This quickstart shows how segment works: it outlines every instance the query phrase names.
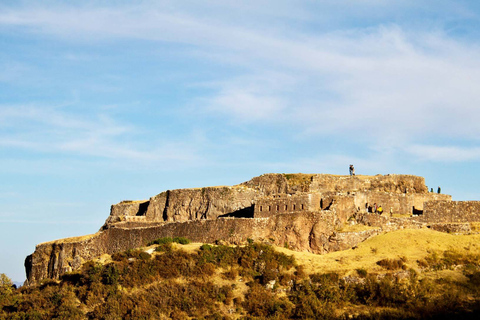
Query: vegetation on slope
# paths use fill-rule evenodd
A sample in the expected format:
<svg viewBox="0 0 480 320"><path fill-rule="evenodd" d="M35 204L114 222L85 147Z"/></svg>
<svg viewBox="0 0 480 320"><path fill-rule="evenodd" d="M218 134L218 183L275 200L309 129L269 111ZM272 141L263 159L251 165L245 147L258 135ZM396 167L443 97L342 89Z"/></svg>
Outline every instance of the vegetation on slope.
<svg viewBox="0 0 480 320"><path fill-rule="evenodd" d="M423 230L406 230L384 235L362 243L357 249L320 256L293 252L250 241L248 245L235 247L192 244L181 245L170 239L160 239L148 248L117 253L104 263L93 261L86 263L80 272L67 274L59 281L46 281L37 287L14 289L4 276L0 288L0 319L288 319L386 319L472 317L480 310L480 249L474 246L478 236L454 236ZM405 242L398 246L399 238ZM365 260L358 258L366 254Z"/></svg>

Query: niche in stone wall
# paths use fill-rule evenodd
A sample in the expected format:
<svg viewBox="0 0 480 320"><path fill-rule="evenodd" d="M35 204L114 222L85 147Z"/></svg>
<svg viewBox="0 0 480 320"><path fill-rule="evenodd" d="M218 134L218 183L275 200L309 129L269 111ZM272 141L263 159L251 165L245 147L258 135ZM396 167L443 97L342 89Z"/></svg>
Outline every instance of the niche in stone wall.
<svg viewBox="0 0 480 320"><path fill-rule="evenodd" d="M149 205L150 201L147 201L139 204L139 208L136 214L136 216L145 216Z"/></svg>
<svg viewBox="0 0 480 320"><path fill-rule="evenodd" d="M414 205L412 208L412 214L415 215L423 215L423 210L417 209L416 209Z"/></svg>

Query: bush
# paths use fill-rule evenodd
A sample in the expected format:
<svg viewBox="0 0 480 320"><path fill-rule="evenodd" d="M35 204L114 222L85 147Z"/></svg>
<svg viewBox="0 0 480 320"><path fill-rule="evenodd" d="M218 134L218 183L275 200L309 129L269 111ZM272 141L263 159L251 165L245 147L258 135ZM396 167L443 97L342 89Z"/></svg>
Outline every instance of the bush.
<svg viewBox="0 0 480 320"><path fill-rule="evenodd" d="M223 273L223 277L228 280L236 280L237 276L238 278L238 274L239 274L237 269L233 267L230 267L229 270L228 270Z"/></svg>
<svg viewBox="0 0 480 320"><path fill-rule="evenodd" d="M210 251L212 248L212 246L208 244L202 244L200 248L200 250L205 251Z"/></svg>
<svg viewBox="0 0 480 320"><path fill-rule="evenodd" d="M143 251L141 252L140 253L138 257L139 259L145 261L150 259L151 257L152 256L148 253Z"/></svg>
<svg viewBox="0 0 480 320"><path fill-rule="evenodd" d="M160 252L171 252L173 249L172 243L164 243L155 248L155 251Z"/></svg>
<svg viewBox="0 0 480 320"><path fill-rule="evenodd" d="M407 267L404 263L405 259L401 258L399 259L384 259L377 261L377 265L381 266L386 269L389 270L394 270L401 269L405 270L408 268Z"/></svg>
<svg viewBox="0 0 480 320"><path fill-rule="evenodd" d="M178 243L183 245L191 243L190 242L190 240L184 237L175 237L174 239L173 237L173 242Z"/></svg>
<svg viewBox="0 0 480 320"><path fill-rule="evenodd" d="M289 297L290 301L294 304L294 308L293 312L294 318L301 319L333 319L333 309L330 303L326 302L320 297L318 297L315 291L316 286L310 281L303 281L296 284L293 291L290 293Z"/></svg>
<svg viewBox="0 0 480 320"><path fill-rule="evenodd" d="M104 267L102 274L102 282L107 285L116 285L118 281L119 277L119 272L115 265L113 264L108 264L108 265Z"/></svg>
<svg viewBox="0 0 480 320"><path fill-rule="evenodd" d="M243 303L244 308L250 315L260 317L279 317L283 319L289 318L292 311L293 307L292 303L286 299L278 298L273 294L271 290L265 289L264 287L257 284L253 284L245 296L245 300Z"/></svg>
<svg viewBox="0 0 480 320"><path fill-rule="evenodd" d="M367 270L362 268L358 268L357 270L356 268L356 271L358 275L360 278L364 278L366 277L368 272L367 271Z"/></svg>
<svg viewBox="0 0 480 320"><path fill-rule="evenodd" d="M156 244L161 244L159 245L170 243L189 244L190 242L190 240L184 237L177 237L173 238L169 237L164 237L152 241L147 244L148 246Z"/></svg>
<svg viewBox="0 0 480 320"><path fill-rule="evenodd" d="M162 244L171 243L173 242L173 238L169 237L162 237L164 238L159 238L150 242L147 244L148 246L156 244Z"/></svg>
<svg viewBox="0 0 480 320"><path fill-rule="evenodd" d="M299 265L297 266L296 267L295 275L298 281L299 280L300 280L306 277L306 274L304 270L304 266L303 265Z"/></svg>
<svg viewBox="0 0 480 320"><path fill-rule="evenodd" d="M115 253L111 256L112 260L117 261L126 261L127 259L127 254L124 252L118 252L116 253Z"/></svg>

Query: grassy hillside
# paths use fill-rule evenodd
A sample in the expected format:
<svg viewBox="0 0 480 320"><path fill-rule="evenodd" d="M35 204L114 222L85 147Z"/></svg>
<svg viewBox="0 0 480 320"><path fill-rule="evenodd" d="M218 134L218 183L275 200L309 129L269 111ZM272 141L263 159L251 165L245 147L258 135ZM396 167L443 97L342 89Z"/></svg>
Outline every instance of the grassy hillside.
<svg viewBox="0 0 480 320"><path fill-rule="evenodd" d="M13 290L5 280L0 287L0 319L289 319L376 319L475 318L480 309L480 235L453 235L425 230L402 230L378 236L364 242L354 249L322 255L296 252L253 242L241 247L187 244L185 240L160 239L150 246L117 254L86 263L80 272L67 274L59 281L45 281L40 286Z"/></svg>

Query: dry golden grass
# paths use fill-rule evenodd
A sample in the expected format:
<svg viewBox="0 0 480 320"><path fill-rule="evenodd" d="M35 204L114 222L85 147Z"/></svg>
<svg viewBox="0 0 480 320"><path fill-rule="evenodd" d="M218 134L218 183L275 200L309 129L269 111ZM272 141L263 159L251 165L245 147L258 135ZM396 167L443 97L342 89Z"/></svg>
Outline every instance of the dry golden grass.
<svg viewBox="0 0 480 320"><path fill-rule="evenodd" d="M471 230L476 232L480 232L480 222L472 222L470 223L471 229Z"/></svg>
<svg viewBox="0 0 480 320"><path fill-rule="evenodd" d="M181 245L183 244L176 243L172 243L173 248L176 249L181 249L189 253L192 253L197 251L202 245L202 243L192 243ZM154 245L155 247L158 245Z"/></svg>
<svg viewBox="0 0 480 320"><path fill-rule="evenodd" d="M46 244L52 244L71 243L85 241L95 237L100 233L96 232L98 233L93 234L75 237L66 238L40 243L36 246L38 246Z"/></svg>
<svg viewBox="0 0 480 320"><path fill-rule="evenodd" d="M120 204L129 204L144 203L150 201L148 200L123 200L125 201L121 201Z"/></svg>
<svg viewBox="0 0 480 320"><path fill-rule="evenodd" d="M391 217L396 218L407 218L412 216L412 214L410 213L393 213ZM390 213L386 212L383 214L388 216L389 214Z"/></svg>
<svg viewBox="0 0 480 320"><path fill-rule="evenodd" d="M358 232L372 230L380 229L381 228L369 226L361 224L356 224L350 225L346 224L338 231L341 232Z"/></svg>
<svg viewBox="0 0 480 320"><path fill-rule="evenodd" d="M456 270L441 270L433 272L425 273L423 277L434 280L439 278L444 279L451 282L462 283L467 283L469 279L461 272L460 272Z"/></svg>
<svg viewBox="0 0 480 320"><path fill-rule="evenodd" d="M102 255L94 261L101 263L102 264L107 264L113 261L111 255L107 254L104 254Z"/></svg>
<svg viewBox="0 0 480 320"><path fill-rule="evenodd" d="M355 274L356 269L364 269L370 272L386 272L383 268L377 265L376 262L382 259L397 259L400 257L407 257L406 265L410 268L417 268L416 261L425 257L431 252L441 252L453 249L462 252L480 252L480 235L454 235L435 231L428 229L405 229L379 235L371 238L359 244L357 248L320 255L304 252L297 252L286 249L287 248L276 247L276 250L294 256L298 264L303 265L306 273L317 273L336 272L343 275Z"/></svg>

